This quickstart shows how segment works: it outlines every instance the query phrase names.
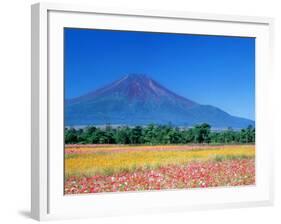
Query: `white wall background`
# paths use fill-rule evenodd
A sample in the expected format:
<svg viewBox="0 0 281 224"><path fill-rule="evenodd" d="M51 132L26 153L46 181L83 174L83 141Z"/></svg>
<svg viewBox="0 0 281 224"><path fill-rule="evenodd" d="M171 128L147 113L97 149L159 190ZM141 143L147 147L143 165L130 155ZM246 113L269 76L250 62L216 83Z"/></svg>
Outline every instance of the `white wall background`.
<svg viewBox="0 0 281 224"><path fill-rule="evenodd" d="M37 1L25 0L2 0L0 10L0 142L0 223L30 223L35 222L29 218L30 198L30 5ZM275 156L275 173L276 179L275 184L276 194L275 207L268 207L218 210L206 211L196 211L183 213L159 214L143 216L130 216L126 217L79 220L79 223L137 223L217 223L229 224L236 223L281 223L281 197L280 193L281 181L281 147L281 143L278 142L281 132L278 128L281 124L281 91L280 64L281 14L281 6L278 0L204 0L171 0L167 1L161 0L105 0L101 1L95 0L80 0L79 4L113 7L146 9L181 10L186 11L231 14L276 17L275 32L275 87L275 100L276 104L272 110L273 117L272 122L276 123L275 137L276 141ZM78 223L77 219L72 221L61 221L57 223ZM64 2L79 3L75 0L63 1L59 0L56 2Z"/></svg>

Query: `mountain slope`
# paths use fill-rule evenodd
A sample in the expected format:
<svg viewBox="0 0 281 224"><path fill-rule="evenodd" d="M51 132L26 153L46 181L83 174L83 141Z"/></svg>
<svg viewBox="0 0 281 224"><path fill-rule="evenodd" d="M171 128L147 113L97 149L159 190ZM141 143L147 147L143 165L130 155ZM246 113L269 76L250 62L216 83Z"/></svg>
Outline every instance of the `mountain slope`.
<svg viewBox="0 0 281 224"><path fill-rule="evenodd" d="M165 124L171 123L175 125L186 126L192 126L192 125L205 122L217 128L224 128L228 127L239 128L245 127L255 123L250 120L232 116L218 108L212 106L202 105L178 95L164 87L155 81L144 75L130 74L104 87L77 98L65 101L65 122L67 126L80 125L100 125L105 124L136 125L145 125L150 123Z"/></svg>

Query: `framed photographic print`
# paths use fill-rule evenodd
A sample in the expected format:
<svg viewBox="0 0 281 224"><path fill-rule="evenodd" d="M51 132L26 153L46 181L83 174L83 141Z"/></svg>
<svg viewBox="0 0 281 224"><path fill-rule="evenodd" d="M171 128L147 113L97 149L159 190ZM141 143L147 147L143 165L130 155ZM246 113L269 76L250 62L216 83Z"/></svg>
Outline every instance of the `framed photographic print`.
<svg viewBox="0 0 281 224"><path fill-rule="evenodd" d="M97 9L89 7L40 3L32 6L32 201L32 217L39 220L65 218L88 217L189 210L196 209L269 205L273 202L272 138L268 130L272 130L270 103L272 79L271 65L272 57L272 32L273 20L269 18L161 11Z"/></svg>

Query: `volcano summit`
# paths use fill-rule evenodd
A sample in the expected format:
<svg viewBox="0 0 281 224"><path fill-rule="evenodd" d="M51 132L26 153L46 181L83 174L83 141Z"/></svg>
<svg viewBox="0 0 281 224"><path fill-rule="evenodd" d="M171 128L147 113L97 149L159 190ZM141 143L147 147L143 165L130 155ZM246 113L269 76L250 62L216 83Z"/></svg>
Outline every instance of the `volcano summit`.
<svg viewBox="0 0 281 224"><path fill-rule="evenodd" d="M88 125L102 125L106 124L121 125L145 125L153 123L156 124L171 124L179 126L191 126L202 123L207 123L216 128L225 128L229 127L236 128L243 128L249 125L254 125L254 121L247 119L233 116L216 107L208 105L203 105L178 95L163 86L152 79L145 75L131 74L123 77L106 86L79 97L71 99L65 100L65 125L69 126Z"/></svg>

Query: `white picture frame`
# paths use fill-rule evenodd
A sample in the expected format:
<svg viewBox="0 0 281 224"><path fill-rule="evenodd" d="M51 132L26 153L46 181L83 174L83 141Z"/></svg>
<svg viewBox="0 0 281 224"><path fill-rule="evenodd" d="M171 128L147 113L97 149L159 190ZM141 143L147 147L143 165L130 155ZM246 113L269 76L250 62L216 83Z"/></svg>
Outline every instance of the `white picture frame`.
<svg viewBox="0 0 281 224"><path fill-rule="evenodd" d="M31 175L32 179L31 188L31 213L33 218L39 220L108 216L144 213L184 211L188 210L273 205L273 145L270 134L267 130L273 130L269 99L272 95L272 76L273 18L224 15L198 13L140 10L104 9L86 6L43 3L39 3L31 6L32 22L32 147L31 152L32 164ZM62 105L63 101L63 27L94 28L147 31L167 31L171 32L213 35L250 36L256 38L256 149L256 186L201 189L190 189L155 192L139 192L68 196L63 196L63 109Z"/></svg>

